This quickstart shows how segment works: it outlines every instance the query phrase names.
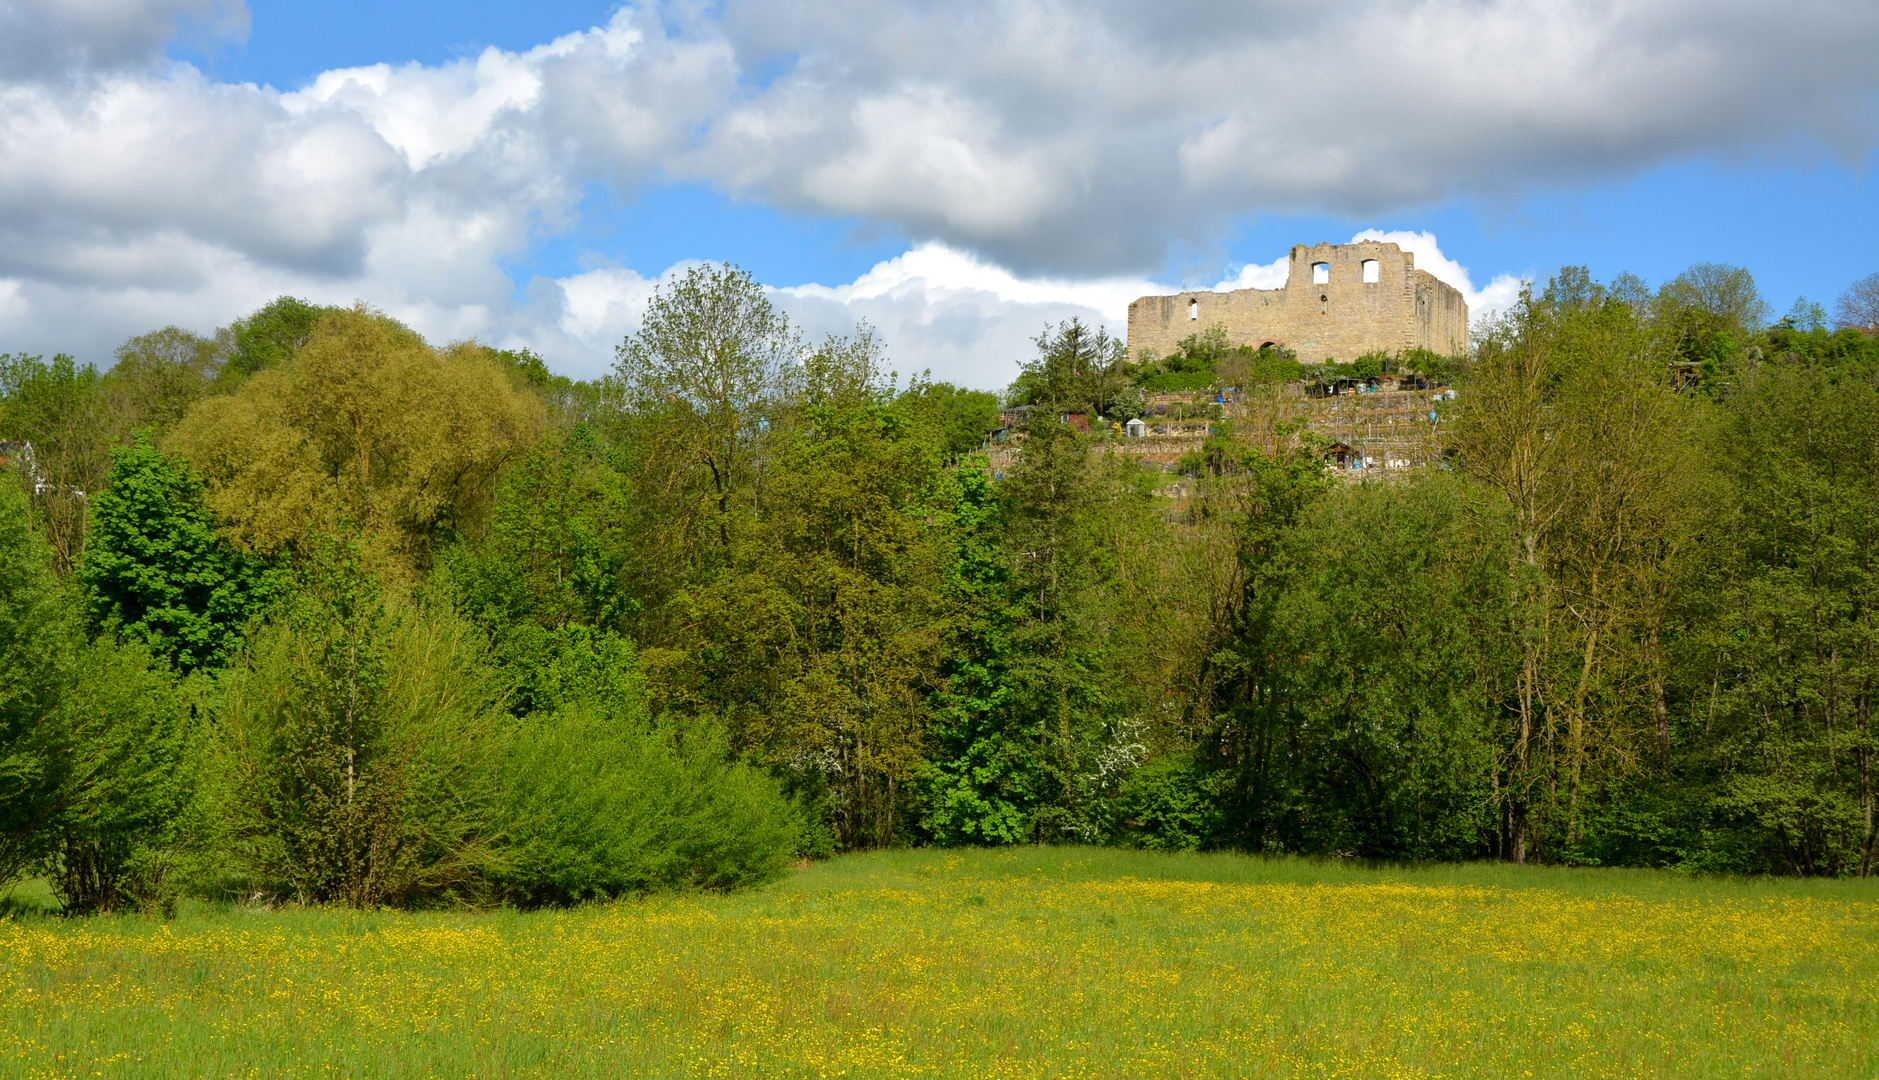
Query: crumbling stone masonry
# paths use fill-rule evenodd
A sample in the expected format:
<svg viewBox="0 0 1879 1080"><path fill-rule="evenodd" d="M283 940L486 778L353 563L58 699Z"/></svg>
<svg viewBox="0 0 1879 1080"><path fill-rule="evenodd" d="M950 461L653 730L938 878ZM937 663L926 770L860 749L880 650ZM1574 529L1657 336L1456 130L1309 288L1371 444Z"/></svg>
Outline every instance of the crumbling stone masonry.
<svg viewBox="0 0 1879 1080"><path fill-rule="evenodd" d="M1174 352L1180 340L1223 324L1232 344L1277 345L1293 349L1302 362L1317 363L1329 359L1348 361L1371 351L1395 352L1419 347L1454 356L1467 352L1469 308L1459 291L1414 266L1414 256L1392 243L1369 241L1346 245L1294 246L1286 285L1282 289L1190 292L1138 298L1129 307L1128 342L1131 353L1159 358Z"/></svg>

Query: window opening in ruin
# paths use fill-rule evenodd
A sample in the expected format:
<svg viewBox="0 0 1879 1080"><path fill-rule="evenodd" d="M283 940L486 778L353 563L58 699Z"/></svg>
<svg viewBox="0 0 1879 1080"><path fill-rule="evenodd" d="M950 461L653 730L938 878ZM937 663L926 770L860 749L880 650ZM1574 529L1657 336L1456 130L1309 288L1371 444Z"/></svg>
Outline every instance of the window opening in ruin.
<svg viewBox="0 0 1879 1080"><path fill-rule="evenodd" d="M1313 263L1313 284L1327 284L1330 279L1330 265L1326 262Z"/></svg>
<svg viewBox="0 0 1879 1080"><path fill-rule="evenodd" d="M1190 320L1198 320L1198 299L1190 299L1189 308L1189 316Z"/></svg>
<svg viewBox="0 0 1879 1080"><path fill-rule="evenodd" d="M1377 283L1380 279L1380 264L1378 260L1362 260L1362 279L1363 283Z"/></svg>

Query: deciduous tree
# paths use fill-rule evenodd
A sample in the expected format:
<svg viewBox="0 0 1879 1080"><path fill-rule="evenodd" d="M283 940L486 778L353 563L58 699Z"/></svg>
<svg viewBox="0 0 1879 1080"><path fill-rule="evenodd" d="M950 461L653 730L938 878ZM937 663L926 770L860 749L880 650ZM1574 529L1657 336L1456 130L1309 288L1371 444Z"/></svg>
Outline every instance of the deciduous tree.
<svg viewBox="0 0 1879 1080"><path fill-rule="evenodd" d="M658 289L643 318L641 329L618 348L614 384L638 459L641 496L660 508L666 562L703 569L731 547L734 515L749 513L760 504L769 414L784 391L798 357L799 340L748 272L726 265L705 264L688 269L683 277Z"/></svg>
<svg viewBox="0 0 1879 1080"><path fill-rule="evenodd" d="M78 576L87 588L94 624L163 655L182 672L225 665L237 647L247 621L259 615L274 591L275 577L265 560L234 548L220 536L204 504L204 484L187 462L165 456L140 435L132 447L113 449L110 485L92 501L91 540Z"/></svg>
<svg viewBox="0 0 1879 1080"><path fill-rule="evenodd" d="M101 391L101 378L91 365L78 365L70 356L58 355L49 362L38 356L0 354L0 438L29 445L19 461L29 479L27 490L59 573L68 573L84 553L89 498L102 487L109 467L109 451L125 427Z"/></svg>
<svg viewBox="0 0 1879 1080"><path fill-rule="evenodd" d="M1873 273L1855 282L1835 301L1833 320L1835 328L1854 328L1870 333L1879 333L1879 273Z"/></svg>
<svg viewBox="0 0 1879 1080"><path fill-rule="evenodd" d="M102 388L122 429L149 428L159 432L170 429L211 386L226 359L225 344L173 326L131 338L116 350L114 366L105 377Z"/></svg>
<svg viewBox="0 0 1879 1080"><path fill-rule="evenodd" d="M508 735L499 692L483 667L484 645L474 628L448 610L385 593L352 552L336 544L308 556L306 581L289 608L250 643L240 663L227 676L217 705L213 786L224 828L218 839L238 865L264 885L276 882L303 902L341 902L357 906L412 902L453 892L475 897L498 864L497 812L498 768Z"/></svg>
<svg viewBox="0 0 1879 1080"><path fill-rule="evenodd" d="M293 358L250 379L235 394L202 400L179 425L170 441L207 479L207 506L241 544L260 553L300 549L314 536L336 534L344 526L357 529L409 567L426 566L437 538L480 526L487 516L500 468L533 443L542 423L541 405L473 343L434 350L411 330L364 306L326 315Z"/></svg>

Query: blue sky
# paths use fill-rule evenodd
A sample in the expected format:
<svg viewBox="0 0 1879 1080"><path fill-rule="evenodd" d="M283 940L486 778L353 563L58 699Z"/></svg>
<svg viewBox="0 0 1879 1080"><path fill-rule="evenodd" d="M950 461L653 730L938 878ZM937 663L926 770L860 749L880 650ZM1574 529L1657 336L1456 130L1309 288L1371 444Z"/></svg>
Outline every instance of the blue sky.
<svg viewBox="0 0 1879 1080"><path fill-rule="evenodd" d="M1423 5L1184 0L1151 9L1119 0L860 4L837 0L657 4L179 0L102 0L86 8L26 0L0 13L0 181L0 337L0 350L68 351L103 363L123 336L172 322L206 332L281 292L382 306L437 339L464 337L535 348L571 374L598 374L660 279L691 260L732 260L756 273L809 332L841 332L866 318L906 367L985 386L1003 383L1043 323L1073 314L1113 324L1139 291L1254 281L1295 242L1345 241L1363 229L1405 234L1421 264L1457 278L1478 312L1567 263L1663 281L1698 260L1748 266L1777 314L1802 294L1824 303L1878 266L1879 6L1824 0L1783 12L1743 0L1664 0L1645 9L1604 0L1435 0Z"/></svg>
<svg viewBox="0 0 1879 1080"><path fill-rule="evenodd" d="M434 64L479 53L488 46L514 51L525 50L566 33L604 23L617 5L579 0L532 0L528 3L464 0L450 3L419 1L388 3L369 0L323 0L319 3L252 0L246 5L252 22L244 42L177 40L169 50L169 55L195 62L227 80L267 82L285 90L301 86L324 70L385 62Z"/></svg>
<svg viewBox="0 0 1879 1080"><path fill-rule="evenodd" d="M1523 197L1490 203L1463 197L1371 219L1304 217L1270 218L1228 242L1232 258L1259 261L1267 251L1286 247L1292 234L1307 242L1338 237L1362 227L1434 232L1446 254L1479 272L1510 272L1543 281L1562 265L1586 265L1603 281L1627 270L1659 285L1696 262L1721 262L1749 267L1774 311L1785 312L1800 295L1827 305L1853 281L1879 270L1879 186L1874 180L1875 155L1853 165L1798 153L1794 158L1727 162L1710 157L1681 161L1598 182L1540 187Z"/></svg>

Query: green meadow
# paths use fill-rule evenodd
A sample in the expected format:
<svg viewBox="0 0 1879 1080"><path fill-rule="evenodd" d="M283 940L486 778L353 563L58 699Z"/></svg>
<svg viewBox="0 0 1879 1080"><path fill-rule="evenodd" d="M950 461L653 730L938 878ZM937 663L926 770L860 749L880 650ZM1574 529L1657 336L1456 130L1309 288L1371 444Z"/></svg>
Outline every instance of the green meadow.
<svg viewBox="0 0 1879 1080"><path fill-rule="evenodd" d="M0 930L0 1074L33 1078L142 1077L1874 1077L1879 1067L1879 888L1862 881L1712 879L1638 870L1524 869L1492 864L1416 867L1049 847L875 852L806 866L773 885L736 894L668 895L542 913L187 906L176 918L50 916L19 895Z"/></svg>

